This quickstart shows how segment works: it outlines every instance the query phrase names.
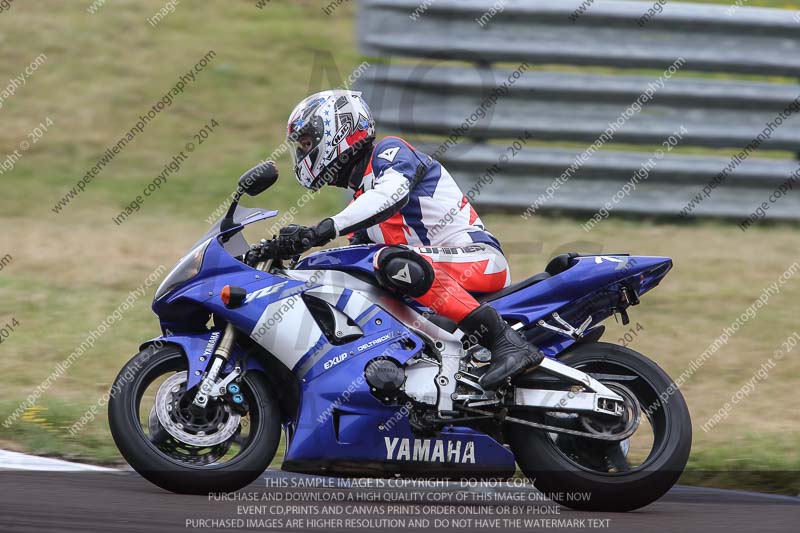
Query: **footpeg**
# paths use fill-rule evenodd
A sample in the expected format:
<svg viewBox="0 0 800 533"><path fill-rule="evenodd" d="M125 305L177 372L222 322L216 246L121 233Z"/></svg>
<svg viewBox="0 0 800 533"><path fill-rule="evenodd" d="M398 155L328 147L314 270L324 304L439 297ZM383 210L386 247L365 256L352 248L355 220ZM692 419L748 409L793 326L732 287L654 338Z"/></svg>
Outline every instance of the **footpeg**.
<svg viewBox="0 0 800 533"><path fill-rule="evenodd" d="M479 383L479 377L469 373L461 371L455 375L456 382L464 386L471 388L478 392L473 394L463 393L453 393L451 397L453 401L465 402L465 405L475 406L496 405L501 401L493 390L485 391Z"/></svg>
<svg viewBox="0 0 800 533"><path fill-rule="evenodd" d="M557 312L553 312L551 315L555 321L559 323L562 327L554 326L541 319L537 323L539 326L573 339L578 340L582 338L586 330L592 322L592 317L590 316L577 328L575 328L560 316Z"/></svg>
<svg viewBox="0 0 800 533"><path fill-rule="evenodd" d="M455 377L456 381L461 384L482 392L485 391L478 381L480 377L463 371L456 374Z"/></svg>

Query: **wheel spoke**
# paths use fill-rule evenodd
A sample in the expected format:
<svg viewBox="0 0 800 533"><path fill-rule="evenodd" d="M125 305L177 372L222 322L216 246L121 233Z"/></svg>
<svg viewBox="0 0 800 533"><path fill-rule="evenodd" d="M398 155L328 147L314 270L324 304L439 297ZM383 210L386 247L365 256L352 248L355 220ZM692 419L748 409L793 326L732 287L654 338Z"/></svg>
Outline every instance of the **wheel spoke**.
<svg viewBox="0 0 800 533"><path fill-rule="evenodd" d="M237 432L230 440L229 438L229 442L233 444L236 444L243 448L247 442L248 442L249 438L248 436L243 436L241 432Z"/></svg>
<svg viewBox="0 0 800 533"><path fill-rule="evenodd" d="M609 447L606 452L606 457L610 466L614 468L619 472L630 471L630 466L626 456L620 444L616 444Z"/></svg>

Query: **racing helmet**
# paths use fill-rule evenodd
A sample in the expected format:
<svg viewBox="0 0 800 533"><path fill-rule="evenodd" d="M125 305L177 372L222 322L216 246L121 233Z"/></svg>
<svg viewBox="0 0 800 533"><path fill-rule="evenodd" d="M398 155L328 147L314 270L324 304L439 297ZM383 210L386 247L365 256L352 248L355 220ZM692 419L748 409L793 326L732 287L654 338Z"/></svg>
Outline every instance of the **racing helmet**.
<svg viewBox="0 0 800 533"><path fill-rule="evenodd" d="M360 157L365 149L371 149L375 136L375 122L370 110L360 93L347 90L327 90L307 97L296 106L290 115L287 126L287 140L294 149L294 168L296 177L302 186L312 190L317 190L325 184L347 187L349 177L354 161Z"/></svg>

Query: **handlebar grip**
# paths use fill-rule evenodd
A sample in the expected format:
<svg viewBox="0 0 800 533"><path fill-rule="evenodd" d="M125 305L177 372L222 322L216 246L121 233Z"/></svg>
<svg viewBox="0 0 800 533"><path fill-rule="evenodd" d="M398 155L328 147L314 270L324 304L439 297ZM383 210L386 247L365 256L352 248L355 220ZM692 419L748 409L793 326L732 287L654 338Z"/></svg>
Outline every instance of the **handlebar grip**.
<svg viewBox="0 0 800 533"><path fill-rule="evenodd" d="M275 248L275 240L273 239L268 241L264 240L258 245L251 249L248 253L254 263L274 258L277 251Z"/></svg>

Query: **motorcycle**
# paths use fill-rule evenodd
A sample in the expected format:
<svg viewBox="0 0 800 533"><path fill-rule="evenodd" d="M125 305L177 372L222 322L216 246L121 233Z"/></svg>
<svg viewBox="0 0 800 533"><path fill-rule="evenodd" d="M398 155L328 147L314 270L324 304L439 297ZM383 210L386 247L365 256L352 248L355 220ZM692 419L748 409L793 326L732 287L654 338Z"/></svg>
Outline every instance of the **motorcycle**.
<svg viewBox="0 0 800 533"><path fill-rule="evenodd" d="M598 323L613 315L628 323L628 311L671 270L672 261L665 257L563 254L552 259L543 272L494 293L475 295L480 302L490 302L511 325L548 355L541 365L510 380L497 390L484 390L478 382L492 355L474 339L464 336L454 323L415 302L382 289L373 275L372 258L379 245L357 245L317 251L301 258L277 258L273 238L251 247L242 234L245 226L276 216L278 211L240 207L243 195L257 196L274 184L279 173L270 162L249 169L240 179L228 212L182 258L157 290L152 306L164 334L144 343L115 379L108 412L113 440L128 463L150 482L172 492L198 494L235 491L258 479L275 459L282 429L286 439L282 470L328 476L397 476L458 479L510 478L518 468L543 492L563 505L583 510L626 511L650 504L671 488L684 470L691 446L691 423L686 403L670 377L654 362L627 347L599 341L606 328Z"/></svg>

